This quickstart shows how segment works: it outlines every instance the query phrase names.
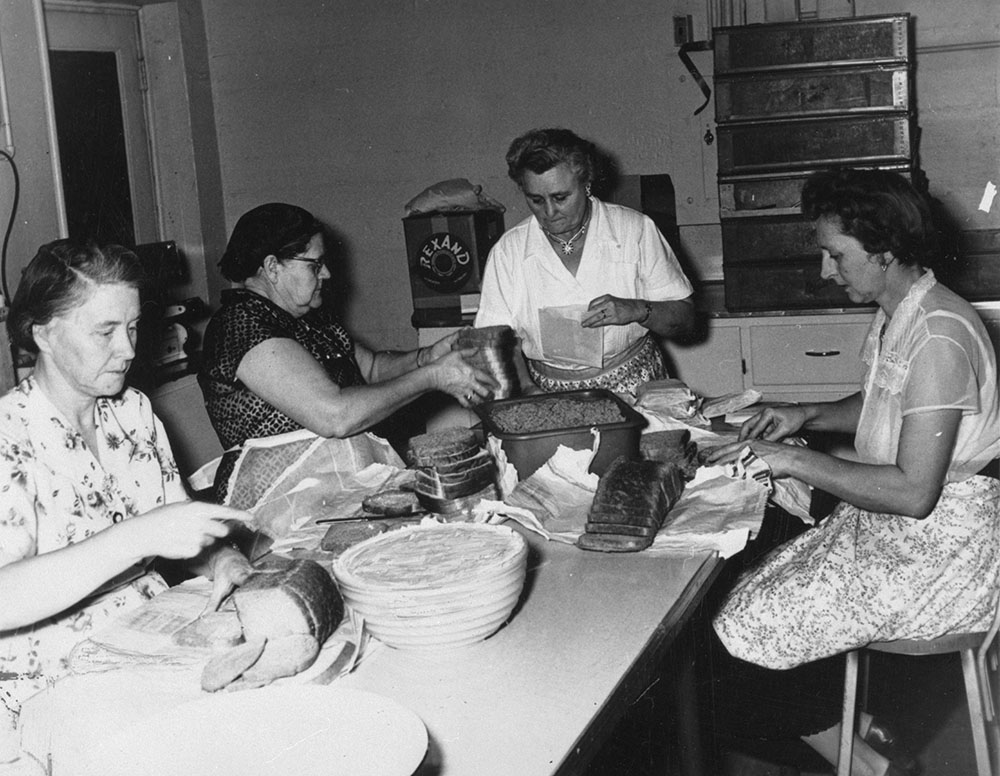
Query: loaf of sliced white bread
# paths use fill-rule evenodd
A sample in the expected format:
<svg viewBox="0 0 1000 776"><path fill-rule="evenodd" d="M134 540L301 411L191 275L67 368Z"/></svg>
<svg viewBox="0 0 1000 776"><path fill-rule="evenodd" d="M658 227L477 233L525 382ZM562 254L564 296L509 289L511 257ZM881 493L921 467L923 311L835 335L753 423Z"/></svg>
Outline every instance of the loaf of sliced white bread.
<svg viewBox="0 0 1000 776"><path fill-rule="evenodd" d="M232 595L242 627L244 643L212 658L206 665L202 675L202 688L210 692L225 688L240 689L263 686L279 678L296 674L312 665L324 643L342 621L344 613L343 601L332 577L320 564L310 559L270 564L255 571Z"/></svg>

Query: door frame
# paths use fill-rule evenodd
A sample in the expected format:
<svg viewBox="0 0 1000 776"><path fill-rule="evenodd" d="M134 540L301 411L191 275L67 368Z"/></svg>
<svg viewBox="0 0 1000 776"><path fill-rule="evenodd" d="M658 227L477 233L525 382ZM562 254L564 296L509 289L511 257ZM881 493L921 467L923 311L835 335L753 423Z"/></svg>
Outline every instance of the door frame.
<svg viewBox="0 0 1000 776"><path fill-rule="evenodd" d="M132 204L132 214L136 244L161 240L160 204L158 200L152 143L152 126L144 67L145 63L138 5L115 3L73 2L66 0L43 0L42 4L45 20L44 50L69 50L112 51L116 56L129 181ZM52 28L59 22L70 22L72 17L67 14L78 15L82 28L74 32ZM65 203L61 174L57 183L57 198ZM116 42L109 45L112 36L101 36L105 31L118 35ZM65 38L66 34L79 34L72 42ZM108 28L104 31L98 26L103 23ZM123 30L121 25L128 25L131 29Z"/></svg>

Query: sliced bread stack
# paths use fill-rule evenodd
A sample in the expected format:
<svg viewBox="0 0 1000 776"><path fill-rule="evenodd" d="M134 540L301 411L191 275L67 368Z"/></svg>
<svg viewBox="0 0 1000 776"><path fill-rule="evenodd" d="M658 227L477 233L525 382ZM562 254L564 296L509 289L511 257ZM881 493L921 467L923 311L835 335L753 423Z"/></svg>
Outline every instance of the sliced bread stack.
<svg viewBox="0 0 1000 776"><path fill-rule="evenodd" d="M498 387L487 400L497 400L512 397L518 393L519 385L515 364L515 355L516 337L512 327L502 325L478 328L467 328L459 331L455 345L455 349L474 350L473 354L466 358L467 363L486 372L497 382Z"/></svg>
<svg viewBox="0 0 1000 776"><path fill-rule="evenodd" d="M490 454L480 443L475 431L463 428L452 428L415 436L410 441L407 452L408 463L416 470L415 491L422 506L429 511L441 514L460 512L481 498L496 498L496 467Z"/></svg>
<svg viewBox="0 0 1000 776"><path fill-rule="evenodd" d="M668 513L683 491L684 481L676 464L652 460L632 460L619 455L600 478L585 528L577 543L583 549L610 552L628 552L642 550L652 544L654 537L664 524Z"/></svg>

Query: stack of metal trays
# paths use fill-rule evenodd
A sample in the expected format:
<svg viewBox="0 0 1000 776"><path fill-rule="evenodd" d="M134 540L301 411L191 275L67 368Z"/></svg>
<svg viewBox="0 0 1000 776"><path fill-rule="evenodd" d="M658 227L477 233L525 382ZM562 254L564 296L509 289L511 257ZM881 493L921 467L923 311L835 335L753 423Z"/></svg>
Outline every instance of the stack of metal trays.
<svg viewBox="0 0 1000 776"><path fill-rule="evenodd" d="M514 359L517 340L513 328L502 325L486 327L461 329L454 348L475 350L475 353L466 359L468 363L488 373L497 383L499 387L489 399L504 399L519 394L519 383Z"/></svg>
<svg viewBox="0 0 1000 776"><path fill-rule="evenodd" d="M457 513L472 508L481 498L496 499L496 467L491 455L481 444L475 431L463 428L454 428L419 435L410 440L407 452L408 463L415 469L415 491L422 506L429 511L441 514Z"/></svg>

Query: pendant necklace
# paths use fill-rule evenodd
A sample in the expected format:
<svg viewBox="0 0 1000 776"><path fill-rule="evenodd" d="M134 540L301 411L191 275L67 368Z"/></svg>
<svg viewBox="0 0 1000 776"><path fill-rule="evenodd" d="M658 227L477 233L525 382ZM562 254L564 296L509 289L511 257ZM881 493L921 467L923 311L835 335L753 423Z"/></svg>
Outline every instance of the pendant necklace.
<svg viewBox="0 0 1000 776"><path fill-rule="evenodd" d="M564 240L553 234L543 228L542 230L550 240L556 242L560 245L562 252L566 255L572 255L575 249L574 243L585 234L588 226L591 213L588 202L588 211L583 223L578 231L568 240Z"/></svg>

